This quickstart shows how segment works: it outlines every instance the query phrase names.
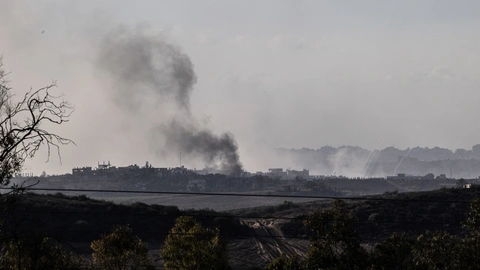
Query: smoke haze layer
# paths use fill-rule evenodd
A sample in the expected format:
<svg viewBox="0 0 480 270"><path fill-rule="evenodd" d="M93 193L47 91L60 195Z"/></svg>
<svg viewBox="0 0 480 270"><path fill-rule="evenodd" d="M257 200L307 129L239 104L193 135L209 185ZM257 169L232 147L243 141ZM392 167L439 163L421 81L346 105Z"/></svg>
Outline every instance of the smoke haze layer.
<svg viewBox="0 0 480 270"><path fill-rule="evenodd" d="M278 155L290 157L293 164L302 168L308 168L313 174L328 175L341 175L351 177L383 177L397 174L398 173L415 173L419 175L424 175L428 173L443 174L450 174L449 169L456 166L460 167L459 172L455 172L457 176L468 178L478 177L480 171L476 171L477 166L476 163L480 158L480 144L476 144L470 149L457 149L453 151L449 149L438 147L429 148L427 147L418 147L403 149L392 147L387 147L383 149L368 150L357 146L342 146L338 147L324 146L318 149L311 149L307 148L297 149L277 149Z"/></svg>
<svg viewBox="0 0 480 270"><path fill-rule="evenodd" d="M228 133L217 135L203 125L192 115L190 107L190 96L197 79L190 58L177 47L168 43L159 36L148 34L145 29L132 30L125 27L118 27L104 36L100 44L100 48L96 63L98 68L108 76L112 97L121 112L128 116L133 122L142 122L145 132L154 133L144 137L149 139L150 149L163 156L172 158L180 155L192 159L201 159L205 165L218 167L228 174L239 174L242 170L242 165L239 158L237 144L232 134Z"/></svg>

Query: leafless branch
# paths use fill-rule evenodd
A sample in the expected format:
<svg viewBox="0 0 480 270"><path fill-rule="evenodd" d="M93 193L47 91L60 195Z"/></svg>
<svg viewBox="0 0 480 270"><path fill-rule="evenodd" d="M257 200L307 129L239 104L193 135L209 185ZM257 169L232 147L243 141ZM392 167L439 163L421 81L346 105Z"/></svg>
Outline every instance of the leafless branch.
<svg viewBox="0 0 480 270"><path fill-rule="evenodd" d="M60 125L69 121L73 108L67 101L63 100L63 95L55 95L51 94L52 89L56 87L56 82L52 81L49 85L35 90L31 89L24 94L17 103L13 101L14 97L9 86L7 78L8 73L4 72L2 58L0 55L0 185L6 185L14 174L20 170L26 159L32 158L41 147L46 147L47 151L47 162L49 159L53 148L55 150L61 162L60 146L75 143L71 140L50 132L42 127L46 124L51 124Z"/></svg>

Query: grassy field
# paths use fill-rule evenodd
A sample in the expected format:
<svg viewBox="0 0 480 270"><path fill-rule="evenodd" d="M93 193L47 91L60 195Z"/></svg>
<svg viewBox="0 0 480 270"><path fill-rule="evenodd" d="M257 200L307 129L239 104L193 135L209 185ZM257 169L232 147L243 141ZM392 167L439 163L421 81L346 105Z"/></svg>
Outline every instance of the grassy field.
<svg viewBox="0 0 480 270"><path fill-rule="evenodd" d="M141 202L147 204L172 205L176 206L180 209L212 209L218 211L224 211L238 209L249 208L261 206L271 206L280 204L284 202L284 198L245 197L241 197L201 195L159 195L155 196L147 195L130 195L126 196L89 194L90 198L99 199L121 204L131 204L137 202ZM288 200L298 203L312 201L315 199L301 199L289 198Z"/></svg>

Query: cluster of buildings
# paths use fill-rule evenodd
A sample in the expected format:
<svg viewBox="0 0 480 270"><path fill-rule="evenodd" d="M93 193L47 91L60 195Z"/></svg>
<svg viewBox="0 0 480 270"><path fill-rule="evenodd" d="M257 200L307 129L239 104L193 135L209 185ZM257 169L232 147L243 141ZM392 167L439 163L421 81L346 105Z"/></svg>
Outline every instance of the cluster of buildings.
<svg viewBox="0 0 480 270"><path fill-rule="evenodd" d="M271 168L266 172L257 172L256 175L268 176L274 179L287 180L301 179L305 179L305 180L310 178L309 171L308 169L298 170L294 170L288 169L284 171L283 168Z"/></svg>
<svg viewBox="0 0 480 270"><path fill-rule="evenodd" d="M441 174L435 177L436 176L432 173L429 173L423 176L418 176L409 174L401 173L396 174L398 175L392 176L387 176L386 179L389 180L433 180L437 179L438 180L444 179L448 179L446 175L447 174Z"/></svg>
<svg viewBox="0 0 480 270"><path fill-rule="evenodd" d="M96 168L88 167L78 167L72 169L72 176L88 177L97 176L115 175L120 176L124 175L135 176L143 176L148 175L150 176L189 175L223 174L219 169L207 168L200 170L193 169L193 170L188 169L183 166L170 168L158 168L154 167L148 162L143 166L138 166L137 164L121 167L114 166L109 162L98 163ZM271 168L266 172L257 172L253 174L246 172L242 173L242 177L250 177L256 175L264 176L280 180L294 180L298 179L307 180L324 180L347 179L349 177L341 176L310 175L309 169L297 170L278 168ZM434 180L449 179L445 174L440 174L436 177L432 172L421 176L403 173L399 173L396 175L387 177L382 179L391 180ZM203 186L203 183L191 183L195 186Z"/></svg>
<svg viewBox="0 0 480 270"><path fill-rule="evenodd" d="M192 173L191 171L182 166L181 167L167 168L158 168L154 167L147 161L145 165L141 167L136 164L122 167L118 167L111 165L110 161L107 163L103 162L98 164L96 168L88 167L77 167L72 169L72 175L75 176L85 177L98 176L116 175L143 176L147 175L156 176L164 176L174 174L188 174Z"/></svg>
<svg viewBox="0 0 480 270"><path fill-rule="evenodd" d="M98 163L96 169L90 166L84 167L76 167L72 169L72 176L86 177L112 175L142 175L165 176L174 174L191 175L222 174L222 171L212 168L207 168L200 170L195 169L191 170L184 167L162 168L153 167L152 165L147 162L144 166L138 166L137 164L121 167L114 166L109 162ZM241 175L244 177L249 177L255 175L267 176L274 179L285 180L289 180L302 179L306 180L312 178L309 173L309 169L295 170L289 169L285 170L282 168L271 168L266 172L259 172L253 174L245 172Z"/></svg>

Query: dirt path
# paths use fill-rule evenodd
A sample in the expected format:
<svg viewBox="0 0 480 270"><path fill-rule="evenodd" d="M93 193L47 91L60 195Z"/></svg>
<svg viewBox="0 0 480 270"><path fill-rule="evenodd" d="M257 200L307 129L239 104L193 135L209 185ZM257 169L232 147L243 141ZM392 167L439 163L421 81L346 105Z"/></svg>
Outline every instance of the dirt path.
<svg viewBox="0 0 480 270"><path fill-rule="evenodd" d="M252 219L250 220L243 220L242 222L252 228L256 236L247 239L234 241L229 247L230 250L232 267L252 267L250 266L264 267L284 253L290 256L296 254L301 257L304 257L308 249L308 241L303 239L298 239L288 238L284 236L277 223L278 220L268 220Z"/></svg>

